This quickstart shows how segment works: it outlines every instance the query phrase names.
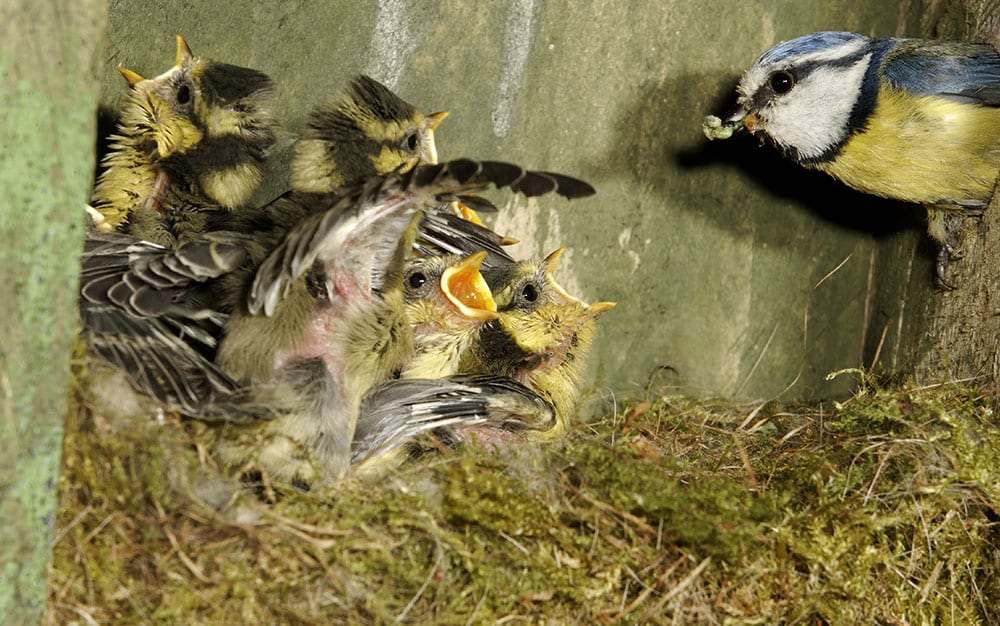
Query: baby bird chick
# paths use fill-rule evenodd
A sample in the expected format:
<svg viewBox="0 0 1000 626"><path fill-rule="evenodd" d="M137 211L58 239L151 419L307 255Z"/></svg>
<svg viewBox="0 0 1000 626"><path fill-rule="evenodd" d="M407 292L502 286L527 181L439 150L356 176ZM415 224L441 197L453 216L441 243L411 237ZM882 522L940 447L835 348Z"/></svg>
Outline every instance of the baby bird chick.
<svg viewBox="0 0 1000 626"><path fill-rule="evenodd" d="M366 475L388 470L402 462L409 454L413 438L426 431L458 423L482 423L488 409L496 421L500 403L475 395L496 386L487 381L459 381L452 376L457 372L461 357L485 323L497 318L496 307L489 289L479 269L487 253L479 252L464 258L451 254L407 259L402 281L405 319L414 333L411 353L394 377L366 394L361 405L352 445L352 471L357 472L357 463L364 463ZM412 232L406 241L412 241Z"/></svg>
<svg viewBox="0 0 1000 626"><path fill-rule="evenodd" d="M270 477L283 481L328 482L342 475L350 463L352 441L361 399L370 388L400 372L414 349L413 329L407 320L402 281L404 264L421 214L491 185L533 196L553 191L571 199L594 191L584 182L560 175L526 171L512 164L460 160L370 179L363 186L330 196L326 210L314 212L302 219L247 280L244 300L235 304L217 360L225 371L250 384L280 383L295 389L298 398L295 410L265 426L252 437L264 442L249 454ZM247 441L222 442L221 456L231 465L248 455Z"/></svg>
<svg viewBox="0 0 1000 626"><path fill-rule="evenodd" d="M231 398L241 386L212 362L226 316L211 300L194 295L246 263L245 240L222 237L187 237L202 231L206 214L245 203L259 183L264 154L274 140L269 105L272 81L260 72L195 57L179 35L174 68L150 81L127 69L119 70L130 85L118 127L93 195L97 228L87 233L81 264L79 309L82 337L91 353L117 366L136 389L189 416L212 420L220 416L205 411L217 396ZM240 413L226 419L246 419L247 404Z"/></svg>
<svg viewBox="0 0 1000 626"><path fill-rule="evenodd" d="M431 359L437 365L448 364L447 368L425 371L426 378L405 378L384 382L369 391L362 403L353 445L352 472L369 477L381 475L403 462L419 448L417 436L432 430L444 442L469 439L491 444L527 438L550 439L562 433L575 409L583 367L595 329L595 316L613 306L612 302L588 305L568 294L552 277L562 248L541 262L506 263L487 270L487 276L495 285L501 308L493 322L471 325L460 341L437 340L453 348L461 348L456 357ZM485 259L485 251L474 256ZM418 345L422 332L416 331Z"/></svg>
<svg viewBox="0 0 1000 626"><path fill-rule="evenodd" d="M116 134L112 136L110 150L104 160L105 171L100 175L92 197L93 208L103 217L102 230L122 230L159 244L171 244L187 233L203 230L206 211L235 209L246 203L259 185L266 152L276 140L269 106L273 94L271 78L256 70L239 67L194 56L184 39L177 35L176 62L170 70L150 80L127 69L119 70L130 84Z"/></svg>
<svg viewBox="0 0 1000 626"><path fill-rule="evenodd" d="M328 209L332 198L345 188L361 186L366 180L396 171L405 172L420 164L436 163L437 156L433 132L446 112L427 116L373 79L362 75L354 78L343 94L319 106L312 112L307 130L296 142L290 177L291 189L263 207L215 216L212 229L254 233L256 244L255 266L296 226L307 216Z"/></svg>
<svg viewBox="0 0 1000 626"><path fill-rule="evenodd" d="M408 261L403 277L405 317L414 334L414 350L399 374L399 378L415 378L438 379L457 373L461 357L475 339L484 324L497 318L496 305L489 288L480 271L480 267L487 254L484 250L462 259L456 256L417 257Z"/></svg>
<svg viewBox="0 0 1000 626"><path fill-rule="evenodd" d="M341 187L359 183L372 176L388 173L398 168L405 171L419 164L436 164L437 158L434 131L448 113L442 112L426 115L380 83L364 74L353 79L345 93L336 99L317 107L311 114L307 129L296 143L290 181L293 190L311 193L325 193Z"/></svg>
<svg viewBox="0 0 1000 626"><path fill-rule="evenodd" d="M477 340L463 358L460 371L513 378L547 401L555 411L556 419L552 428L532 433L543 438L555 437L563 432L576 407L581 379L596 327L596 316L616 306L610 302L586 303L570 295L554 278L554 273L564 249L560 248L540 262L523 262L499 267L492 273L486 272L487 281L493 286L494 297L498 305L498 319L485 325Z"/></svg>

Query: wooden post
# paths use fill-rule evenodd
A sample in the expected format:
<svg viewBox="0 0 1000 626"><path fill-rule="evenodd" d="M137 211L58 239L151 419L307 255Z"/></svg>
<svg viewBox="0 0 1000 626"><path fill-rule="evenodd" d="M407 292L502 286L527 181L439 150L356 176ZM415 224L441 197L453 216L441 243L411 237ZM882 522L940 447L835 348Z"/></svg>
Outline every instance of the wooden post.
<svg viewBox="0 0 1000 626"><path fill-rule="evenodd" d="M5 0L0 6L0 22L5 33L0 39L0 202L0 460L0 622L7 624L37 624L46 607L46 573L52 536L75 311L79 252L82 244L83 211L92 181L97 93L95 54L102 49L106 10L102 1L38 2L31 0Z"/></svg>

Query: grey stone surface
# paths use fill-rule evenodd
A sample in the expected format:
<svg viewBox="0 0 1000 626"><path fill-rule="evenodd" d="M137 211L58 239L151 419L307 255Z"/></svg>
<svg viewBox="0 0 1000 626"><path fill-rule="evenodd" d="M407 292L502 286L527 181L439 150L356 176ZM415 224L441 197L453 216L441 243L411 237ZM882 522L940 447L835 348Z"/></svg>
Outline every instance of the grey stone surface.
<svg viewBox="0 0 1000 626"><path fill-rule="evenodd" d="M438 135L440 157L499 158L582 176L599 187L598 197L574 203L545 198L536 204L519 201L497 216L496 227L522 239L519 254L544 254L559 246L570 247L558 274L564 284L590 300L617 300L620 306L603 317L594 357L597 385L620 396L671 386L693 393L751 399L843 397L855 382L850 376L825 381L827 372L861 365L872 346L868 302L876 240L867 217L876 211L898 218L874 231L907 237L922 227L909 211L847 191L823 177L802 172L749 140L709 143L701 136L701 118L731 106L738 74L773 43L817 30L840 29L875 35L901 34L908 27L896 2L761 0L583 2L528 0L488 3L461 0L356 2L267 2L238 0L227 4L112 2L106 43L104 101L113 105L125 86L115 70L117 64L153 76L173 63L173 33L182 33L197 54L265 70L279 83L278 114L287 132L272 169L272 182L262 198L279 190L291 141L313 104L337 91L353 73L368 72L426 111L451 110ZM919 15L919 2L904 3L909 15Z"/></svg>

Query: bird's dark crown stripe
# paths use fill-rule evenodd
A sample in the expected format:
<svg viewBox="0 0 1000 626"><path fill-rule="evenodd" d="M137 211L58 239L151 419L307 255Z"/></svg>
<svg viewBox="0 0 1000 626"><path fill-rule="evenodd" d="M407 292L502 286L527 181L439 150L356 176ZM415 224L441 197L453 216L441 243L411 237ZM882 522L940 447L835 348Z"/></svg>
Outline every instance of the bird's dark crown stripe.
<svg viewBox="0 0 1000 626"><path fill-rule="evenodd" d="M355 119L340 110L320 110L313 113L309 122L309 126L312 131L311 135L328 142L331 155L343 154L352 159L358 151L358 147L362 147L364 152L371 154L377 154L382 146L394 148L399 147L396 139L382 139L377 141L368 135ZM384 113L372 110L375 114L382 118L382 122L398 122L408 118L393 118L383 117Z"/></svg>
<svg viewBox="0 0 1000 626"><path fill-rule="evenodd" d="M389 142L378 142L366 134L356 120L339 110L321 110L313 112L309 124L311 131L308 138L318 138L327 143L332 162L345 166L356 160L356 153L361 152L372 154L378 154L380 144Z"/></svg>
<svg viewBox="0 0 1000 626"><path fill-rule="evenodd" d="M359 104L367 107L378 117L383 121L390 122L409 119L415 115L415 108L406 102L380 83L369 77L363 75L356 78L351 84L350 97Z"/></svg>
<svg viewBox="0 0 1000 626"><path fill-rule="evenodd" d="M795 83L800 83L819 68L849 68L870 52L867 47L857 53L831 60L802 62L784 66L776 66L770 70L764 83L754 94L752 98L752 107L758 109L763 108L769 102L778 97L773 91L768 83L770 76L777 72L785 71L791 74Z"/></svg>
<svg viewBox="0 0 1000 626"><path fill-rule="evenodd" d="M347 138L352 139L356 136L363 135L362 131L355 121L341 110L323 108L315 110L311 115L308 124L313 136L334 141Z"/></svg>
<svg viewBox="0 0 1000 626"><path fill-rule="evenodd" d="M202 72L199 83L202 94L209 104L220 105L256 95L262 96L273 88L273 83L267 75L259 71L227 64L214 62L209 62Z"/></svg>
<svg viewBox="0 0 1000 626"><path fill-rule="evenodd" d="M848 55L835 59L809 61L798 65L793 66L790 70L797 81L798 81L820 68L850 68L871 51L866 47L856 53Z"/></svg>

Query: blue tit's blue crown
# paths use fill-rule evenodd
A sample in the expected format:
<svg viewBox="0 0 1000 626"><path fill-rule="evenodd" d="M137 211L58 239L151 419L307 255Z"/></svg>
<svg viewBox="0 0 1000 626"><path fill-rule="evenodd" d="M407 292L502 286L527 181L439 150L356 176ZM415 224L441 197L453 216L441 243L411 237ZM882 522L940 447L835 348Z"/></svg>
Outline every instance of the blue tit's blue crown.
<svg viewBox="0 0 1000 626"><path fill-rule="evenodd" d="M849 42L867 39L865 36L849 32L833 31L823 31L814 33L783 42L776 45L763 53L757 60L757 65L768 65L825 50L835 48Z"/></svg>

